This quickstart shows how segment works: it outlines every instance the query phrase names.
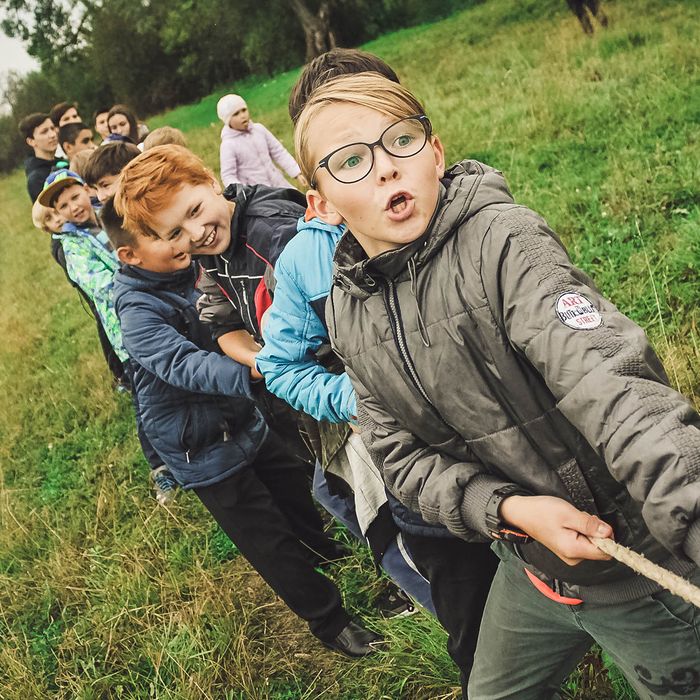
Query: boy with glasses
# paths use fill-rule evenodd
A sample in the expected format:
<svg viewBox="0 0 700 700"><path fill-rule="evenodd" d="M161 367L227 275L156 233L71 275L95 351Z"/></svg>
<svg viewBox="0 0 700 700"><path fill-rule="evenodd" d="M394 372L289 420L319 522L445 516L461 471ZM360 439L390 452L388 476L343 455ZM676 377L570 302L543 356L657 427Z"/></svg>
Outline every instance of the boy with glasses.
<svg viewBox="0 0 700 700"><path fill-rule="evenodd" d="M685 399L668 386L667 379L642 330L604 299L586 275L572 265L564 249L541 217L514 202L500 173L475 161L464 161L445 171L443 146L424 118L423 106L408 91L377 76L340 77L315 91L297 122L295 141L300 165L314 186L306 195L311 209L326 222L349 227L335 254L336 270L328 317L331 336L357 391L361 426L388 486L405 505L468 541L495 540L500 563L484 613L469 689L472 698L550 698L594 640L611 655L640 694L700 698L700 620L693 607L613 561L594 546L589 537L611 537L697 584L700 558L700 418Z"/></svg>

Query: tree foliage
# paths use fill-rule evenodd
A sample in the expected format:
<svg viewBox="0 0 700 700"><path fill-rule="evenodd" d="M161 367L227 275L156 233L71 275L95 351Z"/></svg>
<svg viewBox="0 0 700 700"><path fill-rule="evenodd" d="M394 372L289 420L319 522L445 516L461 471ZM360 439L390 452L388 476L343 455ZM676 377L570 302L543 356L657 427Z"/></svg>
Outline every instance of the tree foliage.
<svg viewBox="0 0 700 700"><path fill-rule="evenodd" d="M8 96L14 122L31 111L47 111L57 100L77 101L85 118L97 107L117 102L128 103L141 117L202 97L221 85L231 84L251 74L267 75L296 66L333 46L355 46L385 31L435 18L480 0L0 0L0 25L5 33L22 40L41 66L41 72L21 78L11 77ZM0 168L6 169L14 157L0 152Z"/></svg>

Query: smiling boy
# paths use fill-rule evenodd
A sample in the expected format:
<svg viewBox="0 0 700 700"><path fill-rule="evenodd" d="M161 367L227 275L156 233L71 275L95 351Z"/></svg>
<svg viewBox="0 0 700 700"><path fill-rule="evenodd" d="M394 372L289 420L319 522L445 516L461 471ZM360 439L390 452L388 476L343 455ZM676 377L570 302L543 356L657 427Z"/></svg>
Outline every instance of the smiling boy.
<svg viewBox="0 0 700 700"><path fill-rule="evenodd" d="M314 92L298 121L295 138L300 165L312 184L307 200L317 215L330 223L345 222L349 229L337 247L335 282L328 313L331 336L357 391L364 437L378 457L388 487L408 507L471 542L490 537L501 560L484 613L469 690L471 698L550 698L594 639L608 652L641 695L700 698L700 620L693 607L605 556L588 538L593 535L614 538L697 583L700 558L700 418L687 401L672 389L642 330L602 297L588 277L573 266L557 238L539 215L515 204L500 173L475 161L464 161L445 171L443 148L419 102L405 89L381 78L367 75L336 79Z"/></svg>

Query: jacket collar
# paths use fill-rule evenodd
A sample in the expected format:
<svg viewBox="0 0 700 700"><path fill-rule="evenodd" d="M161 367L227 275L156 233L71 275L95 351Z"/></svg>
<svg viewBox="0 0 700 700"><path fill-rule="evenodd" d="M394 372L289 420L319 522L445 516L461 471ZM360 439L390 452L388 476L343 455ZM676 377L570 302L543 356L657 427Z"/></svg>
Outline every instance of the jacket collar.
<svg viewBox="0 0 700 700"><path fill-rule="evenodd" d="M339 241L334 258L336 268L334 283L357 298L366 298L377 290L377 279L394 279L407 272L410 260L417 270L437 253L465 221L490 204L514 202L501 173L475 160L465 160L453 166L445 173L435 211L425 233L417 239L397 249L388 251L369 259L349 229Z"/></svg>
<svg viewBox="0 0 700 700"><path fill-rule="evenodd" d="M121 277L124 282L128 281L129 286L136 287L140 289L152 289L176 292L184 292L193 288L196 282L196 264L192 263L188 268L168 273L160 273L129 265L124 265L121 269Z"/></svg>

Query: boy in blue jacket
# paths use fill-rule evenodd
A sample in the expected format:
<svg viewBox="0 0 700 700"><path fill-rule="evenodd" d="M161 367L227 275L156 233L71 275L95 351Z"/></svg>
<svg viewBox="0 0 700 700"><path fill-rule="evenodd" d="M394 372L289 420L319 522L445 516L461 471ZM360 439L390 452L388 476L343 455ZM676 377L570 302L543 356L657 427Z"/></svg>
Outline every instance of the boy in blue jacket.
<svg viewBox="0 0 700 700"><path fill-rule="evenodd" d="M251 394L249 368L220 353L208 327L198 320L195 268L190 255L190 238L182 234L182 224L162 226L160 218L176 217L182 205L188 220L199 211L207 220L201 234L215 241L230 238L230 216L227 203L216 191L217 186L199 159L184 148L169 147L169 166L164 168L156 147L131 162L122 173L114 203L106 203L102 217L123 267L116 277L114 295L125 347L134 365L134 387L140 403L144 429L182 487L194 491L227 535L289 608L308 623L311 632L327 646L352 657L369 654L380 637L351 619L345 610L337 587L314 567L336 552L334 543L326 537L309 492L304 462L290 453L275 431L268 427ZM128 194L143 183L160 204L155 223L140 207L142 199L133 199Z"/></svg>

